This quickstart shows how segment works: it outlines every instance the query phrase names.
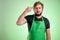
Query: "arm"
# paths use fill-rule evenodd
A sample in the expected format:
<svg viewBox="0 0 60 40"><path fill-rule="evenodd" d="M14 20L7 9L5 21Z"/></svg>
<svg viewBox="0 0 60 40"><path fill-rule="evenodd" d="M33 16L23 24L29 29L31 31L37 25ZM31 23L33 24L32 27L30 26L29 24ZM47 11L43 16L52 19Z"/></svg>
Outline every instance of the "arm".
<svg viewBox="0 0 60 40"><path fill-rule="evenodd" d="M47 40L51 40L50 33L50 28L48 28L46 32Z"/></svg>
<svg viewBox="0 0 60 40"><path fill-rule="evenodd" d="M25 18L23 17L25 17L27 13L31 11L32 7L27 7L24 12L23 12L21 16L20 15L16 23L18 25L19 25L23 24L27 22Z"/></svg>

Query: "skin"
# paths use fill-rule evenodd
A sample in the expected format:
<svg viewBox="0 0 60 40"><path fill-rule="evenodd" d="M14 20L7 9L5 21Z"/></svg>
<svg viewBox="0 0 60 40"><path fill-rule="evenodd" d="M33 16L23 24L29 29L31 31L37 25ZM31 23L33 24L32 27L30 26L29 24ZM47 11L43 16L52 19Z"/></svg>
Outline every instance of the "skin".
<svg viewBox="0 0 60 40"><path fill-rule="evenodd" d="M27 7L22 14L23 15L20 15L16 23L17 25L21 25L25 23L27 23L27 20L23 17L25 17L27 13L31 12L32 8L34 12L34 13L38 14L42 13L43 9L41 5L39 4L38 4L34 7ZM47 40L51 40L50 35L50 28L48 28L47 30L46 28L46 32ZM38 17L38 19L42 17L43 16L36 16L37 19Z"/></svg>
<svg viewBox="0 0 60 40"><path fill-rule="evenodd" d="M34 7L33 8L34 12L37 14L41 14L43 10L42 6L39 4L38 4ZM43 16L36 16L38 19L42 17Z"/></svg>

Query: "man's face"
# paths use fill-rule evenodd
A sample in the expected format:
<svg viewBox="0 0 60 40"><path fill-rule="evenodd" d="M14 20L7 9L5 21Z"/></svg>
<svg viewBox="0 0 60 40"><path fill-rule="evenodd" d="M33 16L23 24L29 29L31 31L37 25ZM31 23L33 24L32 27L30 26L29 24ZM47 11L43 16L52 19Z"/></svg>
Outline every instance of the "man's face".
<svg viewBox="0 0 60 40"><path fill-rule="evenodd" d="M38 4L34 7L33 11L34 9L34 11L37 15L41 15L43 9L41 5L39 4Z"/></svg>

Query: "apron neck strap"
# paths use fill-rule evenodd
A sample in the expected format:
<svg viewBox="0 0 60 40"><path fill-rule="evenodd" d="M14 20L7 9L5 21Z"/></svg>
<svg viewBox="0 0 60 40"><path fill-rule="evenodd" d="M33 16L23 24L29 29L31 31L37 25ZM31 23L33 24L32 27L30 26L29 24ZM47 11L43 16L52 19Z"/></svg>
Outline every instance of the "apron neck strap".
<svg viewBox="0 0 60 40"><path fill-rule="evenodd" d="M34 22L36 16L34 14L33 19ZM44 21L43 16L42 17L42 21Z"/></svg>

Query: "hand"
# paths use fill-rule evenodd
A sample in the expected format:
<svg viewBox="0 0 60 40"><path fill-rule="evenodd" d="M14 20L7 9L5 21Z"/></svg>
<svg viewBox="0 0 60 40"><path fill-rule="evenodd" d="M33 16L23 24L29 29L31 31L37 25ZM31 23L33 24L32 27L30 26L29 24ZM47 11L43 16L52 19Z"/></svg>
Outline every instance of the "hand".
<svg viewBox="0 0 60 40"><path fill-rule="evenodd" d="M25 13L26 11L27 13L31 11L33 7L28 7L25 9Z"/></svg>

